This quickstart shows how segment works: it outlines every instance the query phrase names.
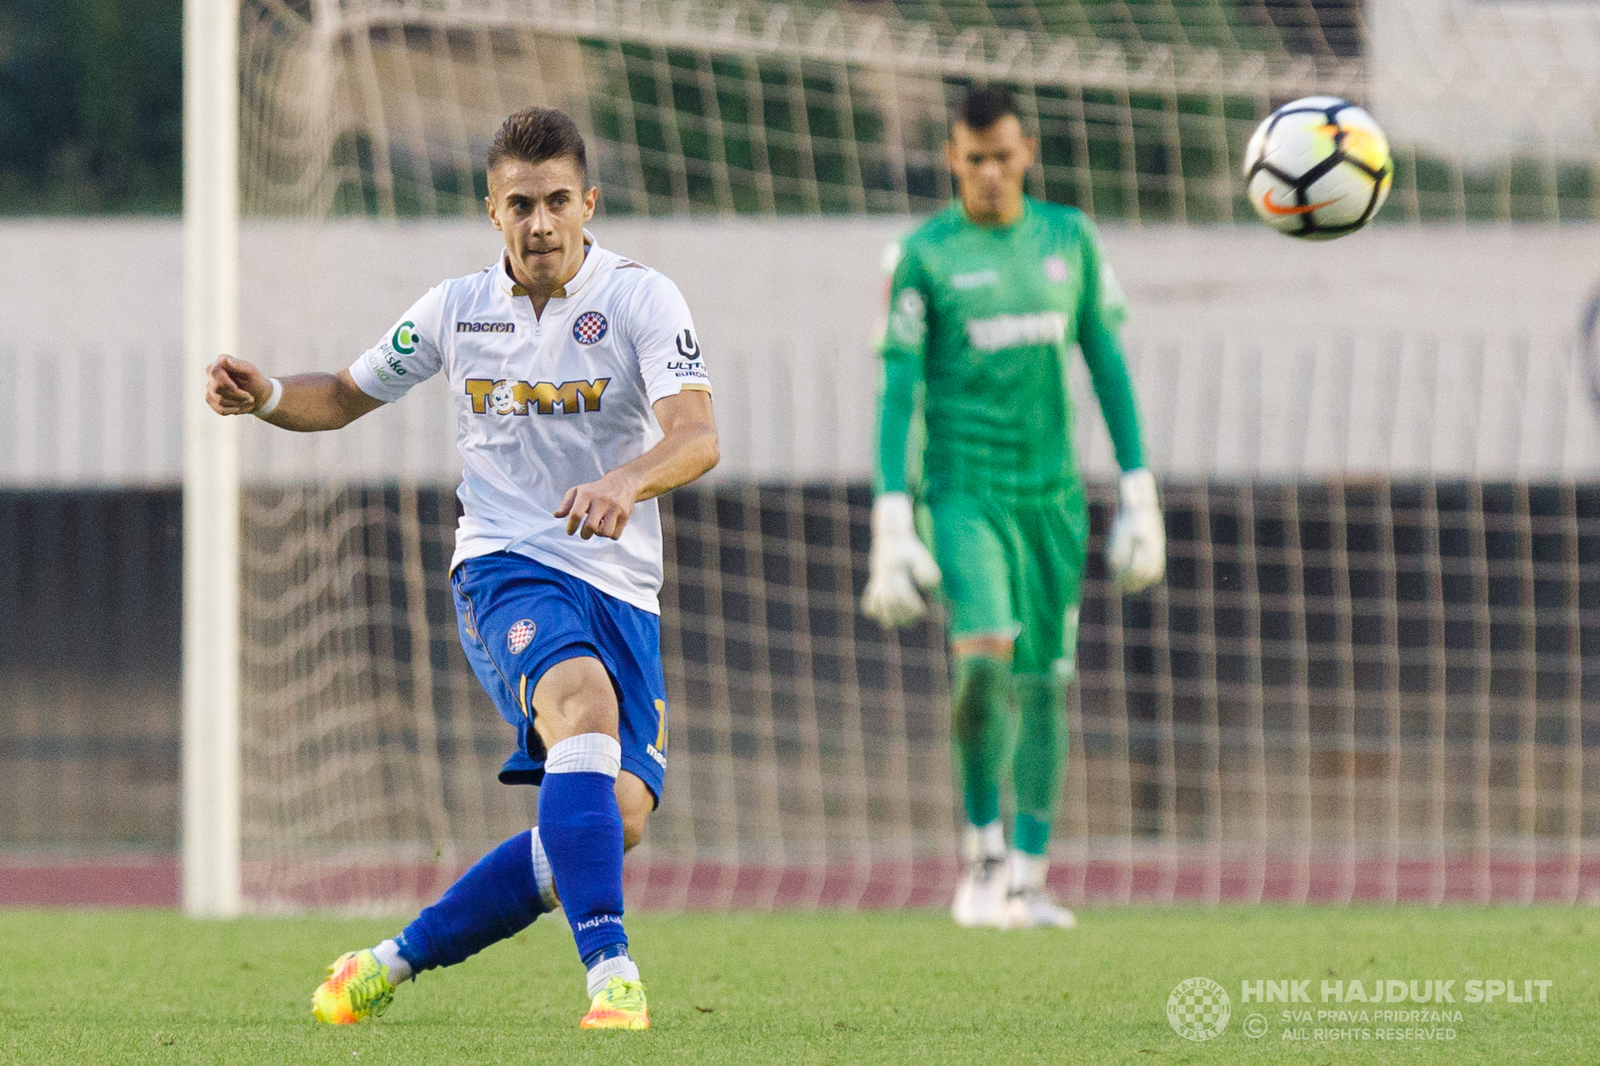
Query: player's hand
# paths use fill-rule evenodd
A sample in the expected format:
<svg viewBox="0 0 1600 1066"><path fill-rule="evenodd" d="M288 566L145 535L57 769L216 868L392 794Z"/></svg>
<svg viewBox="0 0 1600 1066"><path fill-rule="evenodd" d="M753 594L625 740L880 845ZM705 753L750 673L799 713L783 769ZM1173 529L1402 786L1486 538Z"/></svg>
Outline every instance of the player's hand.
<svg viewBox="0 0 1600 1066"><path fill-rule="evenodd" d="M1115 583L1124 593L1137 593L1159 582L1164 575L1166 542L1163 517L1159 506L1154 478L1148 469L1141 468L1122 473L1119 489L1119 508L1111 530L1108 547L1108 561Z"/></svg>
<svg viewBox="0 0 1600 1066"><path fill-rule="evenodd" d="M875 500L872 515L872 536L869 557L869 578L861 603L863 613L887 627L911 625L925 614L926 607L917 587L927 589L939 583L941 576L935 560L915 533L911 500L906 493L883 493Z"/></svg>
<svg viewBox="0 0 1600 1066"><path fill-rule="evenodd" d="M250 362L224 355L207 368L207 384L206 399L209 406L221 415L239 415L252 413L267 401L272 391L271 380Z"/></svg>
<svg viewBox="0 0 1600 1066"><path fill-rule="evenodd" d="M577 533L585 540L597 535L615 540L620 537L629 519L638 496L638 487L628 478L613 471L597 481L576 486L568 490L561 505L553 514L557 518L567 518L566 533L570 535Z"/></svg>

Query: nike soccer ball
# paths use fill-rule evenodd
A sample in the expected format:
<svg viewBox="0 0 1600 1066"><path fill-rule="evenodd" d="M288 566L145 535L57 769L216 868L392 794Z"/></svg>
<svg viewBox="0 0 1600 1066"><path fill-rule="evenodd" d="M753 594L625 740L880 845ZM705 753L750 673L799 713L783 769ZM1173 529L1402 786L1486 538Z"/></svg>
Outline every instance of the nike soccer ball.
<svg viewBox="0 0 1600 1066"><path fill-rule="evenodd" d="M1386 198L1393 175L1393 164L1386 137L1369 112L1338 97L1319 96L1296 100L1277 109L1256 129L1245 150L1244 169L1250 201L1261 218L1280 233L1320 241L1335 238L1360 229L1376 214Z"/></svg>

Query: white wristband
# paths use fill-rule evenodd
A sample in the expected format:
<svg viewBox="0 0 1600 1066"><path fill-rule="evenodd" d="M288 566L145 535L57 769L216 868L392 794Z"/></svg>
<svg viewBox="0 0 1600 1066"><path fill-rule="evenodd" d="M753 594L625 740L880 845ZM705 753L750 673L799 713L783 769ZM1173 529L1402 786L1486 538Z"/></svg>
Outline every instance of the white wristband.
<svg viewBox="0 0 1600 1066"><path fill-rule="evenodd" d="M271 415L278 407L283 394L283 385L280 379L274 377L269 379L272 387L269 397L263 405L252 413L259 418L265 418Z"/></svg>

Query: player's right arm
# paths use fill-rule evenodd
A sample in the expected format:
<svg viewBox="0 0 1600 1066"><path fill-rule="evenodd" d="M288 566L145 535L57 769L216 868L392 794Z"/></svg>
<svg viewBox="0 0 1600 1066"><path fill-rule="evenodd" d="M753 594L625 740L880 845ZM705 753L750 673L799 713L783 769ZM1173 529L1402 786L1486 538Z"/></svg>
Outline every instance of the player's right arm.
<svg viewBox="0 0 1600 1066"><path fill-rule="evenodd" d="M928 331L928 299L923 272L914 254L906 255L898 243L886 252L886 267L889 271L885 329L879 345L882 367L877 426L875 491L878 495L908 493L907 446L915 413L916 387L922 381Z"/></svg>
<svg viewBox="0 0 1600 1066"><path fill-rule="evenodd" d="M417 301L383 338L346 369L335 373L308 373L275 380L247 361L224 355L208 368L207 403L222 415L254 414L278 428L305 432L338 429L386 403L397 401L411 388L442 369L446 285L437 286Z"/></svg>
<svg viewBox="0 0 1600 1066"><path fill-rule="evenodd" d="M336 374L308 373L280 379L281 392L277 405L262 419L281 428L304 432L337 429L383 405L383 401L368 395L357 386L347 369ZM269 403L274 389L272 380L250 362L225 355L208 367L207 403L221 415L254 414Z"/></svg>
<svg viewBox="0 0 1600 1066"><path fill-rule="evenodd" d="M907 476L907 448L915 412L917 386L922 380L928 333L928 294L924 275L916 256L903 254L900 244L890 248L887 316L880 351L883 361L876 439L876 472L868 582L862 598L863 613L886 626L910 625L926 612L918 587L929 588L941 580L936 562L916 535Z"/></svg>

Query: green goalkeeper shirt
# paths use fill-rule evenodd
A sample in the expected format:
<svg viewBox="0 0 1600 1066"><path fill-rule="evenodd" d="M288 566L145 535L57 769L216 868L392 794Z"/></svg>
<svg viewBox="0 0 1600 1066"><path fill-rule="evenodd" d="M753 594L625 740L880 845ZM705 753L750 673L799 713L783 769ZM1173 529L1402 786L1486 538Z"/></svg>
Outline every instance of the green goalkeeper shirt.
<svg viewBox="0 0 1600 1066"><path fill-rule="evenodd" d="M1005 228L970 223L959 201L927 222L890 251L892 270L882 354L885 360L878 435L878 492L907 490L907 445L920 387L926 441L921 461L922 482L930 496L948 490L1013 497L1053 493L1079 481L1073 442L1073 408L1066 382L1067 359L1075 343L1082 349L1122 470L1143 466L1136 404L1117 332L1126 311L1121 292L1102 260L1092 223L1076 209L1027 198L1021 218Z"/></svg>

